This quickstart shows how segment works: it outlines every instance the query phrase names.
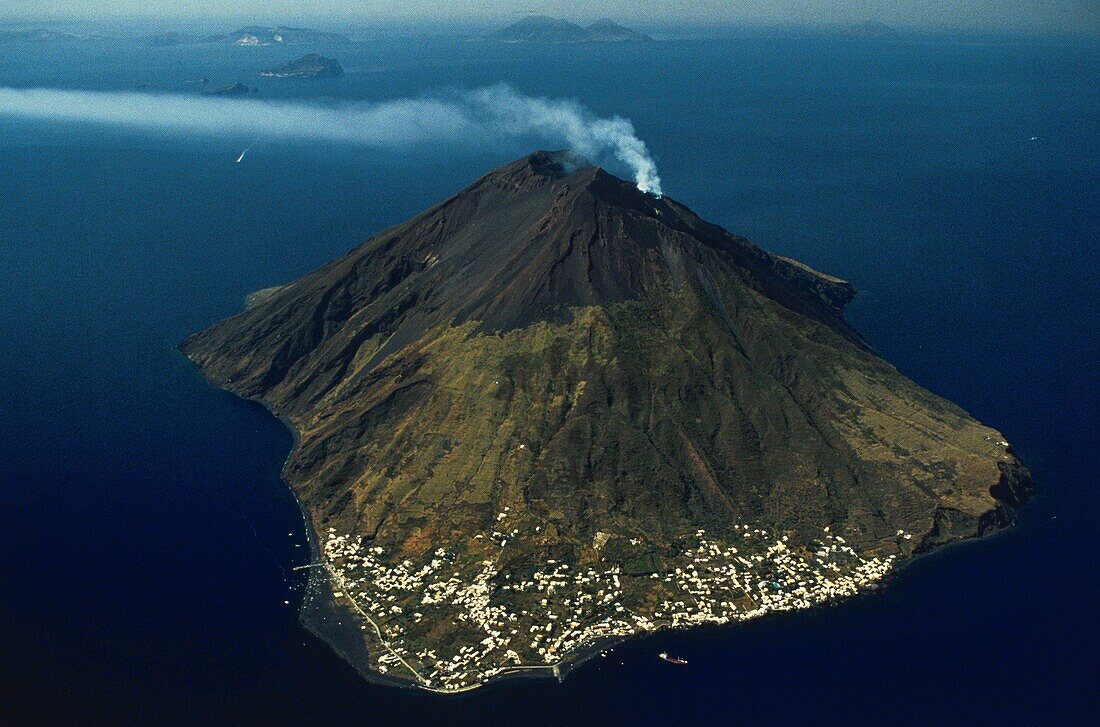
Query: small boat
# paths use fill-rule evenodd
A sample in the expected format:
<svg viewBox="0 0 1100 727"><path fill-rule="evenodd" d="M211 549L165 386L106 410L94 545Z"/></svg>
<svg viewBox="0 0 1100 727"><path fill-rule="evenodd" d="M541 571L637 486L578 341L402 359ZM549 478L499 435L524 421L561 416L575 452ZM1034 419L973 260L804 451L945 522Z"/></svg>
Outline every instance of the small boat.
<svg viewBox="0 0 1100 727"><path fill-rule="evenodd" d="M673 664L680 665L687 665L688 661L680 658L671 656L666 652L662 652L658 654L659 658Z"/></svg>

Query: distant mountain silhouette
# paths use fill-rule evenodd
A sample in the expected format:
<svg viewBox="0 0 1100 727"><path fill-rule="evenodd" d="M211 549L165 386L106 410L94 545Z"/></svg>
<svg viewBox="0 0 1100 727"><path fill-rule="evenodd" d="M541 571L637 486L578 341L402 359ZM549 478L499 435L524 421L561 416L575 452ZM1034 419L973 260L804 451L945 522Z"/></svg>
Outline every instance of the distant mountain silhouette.
<svg viewBox="0 0 1100 727"><path fill-rule="evenodd" d="M648 41L652 40L649 36L632 30L607 19L601 19L586 27L563 19L536 15L526 17L489 35L493 39L506 42L565 43Z"/></svg>

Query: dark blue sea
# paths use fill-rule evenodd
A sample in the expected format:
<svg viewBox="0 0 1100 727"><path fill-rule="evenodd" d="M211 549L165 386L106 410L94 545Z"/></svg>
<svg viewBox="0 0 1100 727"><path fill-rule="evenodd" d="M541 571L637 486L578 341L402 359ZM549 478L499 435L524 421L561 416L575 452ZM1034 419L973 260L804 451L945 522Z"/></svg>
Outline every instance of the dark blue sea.
<svg viewBox="0 0 1100 727"><path fill-rule="evenodd" d="M526 47L394 34L331 50L349 72L340 80L276 82L254 74L287 54L276 48L153 47L116 41L0 45L0 86L198 92L195 79L256 84L264 96L379 100L506 81L524 93L577 98L598 113L628 116L656 155L666 192L732 232L853 282L859 292L848 317L882 355L909 376L1002 431L1034 473L1041 492L1010 533L936 554L907 569L884 591L836 606L729 627L665 634L621 647L556 681L514 681L458 697L437 697L369 684L298 624L303 578L290 569L309 560L301 515L279 476L292 436L263 409L210 387L174 348L183 337L239 310L247 292L291 280L529 150L529 145L428 145L401 151L260 140L243 164L233 163L250 138L145 132L0 118L0 712L8 721L375 724L724 724L1057 723L1097 714L1100 486L1097 470L1100 339L1100 48L1090 41L922 37L892 43L774 33L671 40L644 46ZM666 649L691 661L680 669L654 658Z"/></svg>

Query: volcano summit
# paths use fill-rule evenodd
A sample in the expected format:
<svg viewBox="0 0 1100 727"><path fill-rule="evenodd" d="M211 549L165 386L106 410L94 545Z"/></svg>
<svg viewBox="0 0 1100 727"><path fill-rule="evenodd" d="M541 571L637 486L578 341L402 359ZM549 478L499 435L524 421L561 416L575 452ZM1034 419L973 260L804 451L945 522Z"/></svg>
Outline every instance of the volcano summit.
<svg viewBox="0 0 1100 727"><path fill-rule="evenodd" d="M388 230L296 282L253 296L251 308L185 340L181 348L212 382L246 398L260 400L295 429L298 440L284 471L311 527L315 563L302 619L365 674L446 692L466 690L503 675L562 671L608 641L667 627L735 621L855 594L916 554L1007 526L1032 490L1030 476L1000 434L905 378L872 351L841 315L853 292L847 283L774 255L699 218L687 208L561 153L538 152L492 172L440 205Z"/></svg>

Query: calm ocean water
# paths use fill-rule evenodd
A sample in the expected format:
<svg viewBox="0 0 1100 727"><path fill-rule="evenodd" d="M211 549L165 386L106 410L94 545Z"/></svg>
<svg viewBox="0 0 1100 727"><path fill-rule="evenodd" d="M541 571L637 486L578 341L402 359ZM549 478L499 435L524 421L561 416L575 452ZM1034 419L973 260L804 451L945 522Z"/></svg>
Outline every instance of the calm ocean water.
<svg viewBox="0 0 1100 727"><path fill-rule="evenodd" d="M146 48L108 44L0 45L0 85L126 90L142 83L193 93L202 74L218 85L244 78L270 96L378 99L507 81L526 93L576 97L600 113L629 116L656 155L667 192L715 223L854 283L860 293L848 316L880 352L903 372L1002 431L1032 469L1043 493L1009 534L935 555L906 570L887 590L843 605L736 626L656 636L589 663L563 682L508 682L459 698L439 698L369 685L298 625L302 580L289 569L309 559L299 512L278 475L291 435L261 409L208 386L173 347L182 337L236 311L250 290L289 281L530 149L525 141L508 148L420 148L400 155L331 145L256 144L245 163L232 163L250 139L140 133L0 119L0 580L5 592L0 630L0 714L49 720L131 718L146 721L413 722L734 723L1035 722L1097 710L1096 424L1100 274L1100 50L1085 43L923 40L893 44L820 37L775 37L661 42L650 47L535 48L420 39L379 40L334 52L349 72L343 80L275 83L253 75L286 55L276 49ZM653 655L664 648L691 660L689 668L671 668Z"/></svg>

